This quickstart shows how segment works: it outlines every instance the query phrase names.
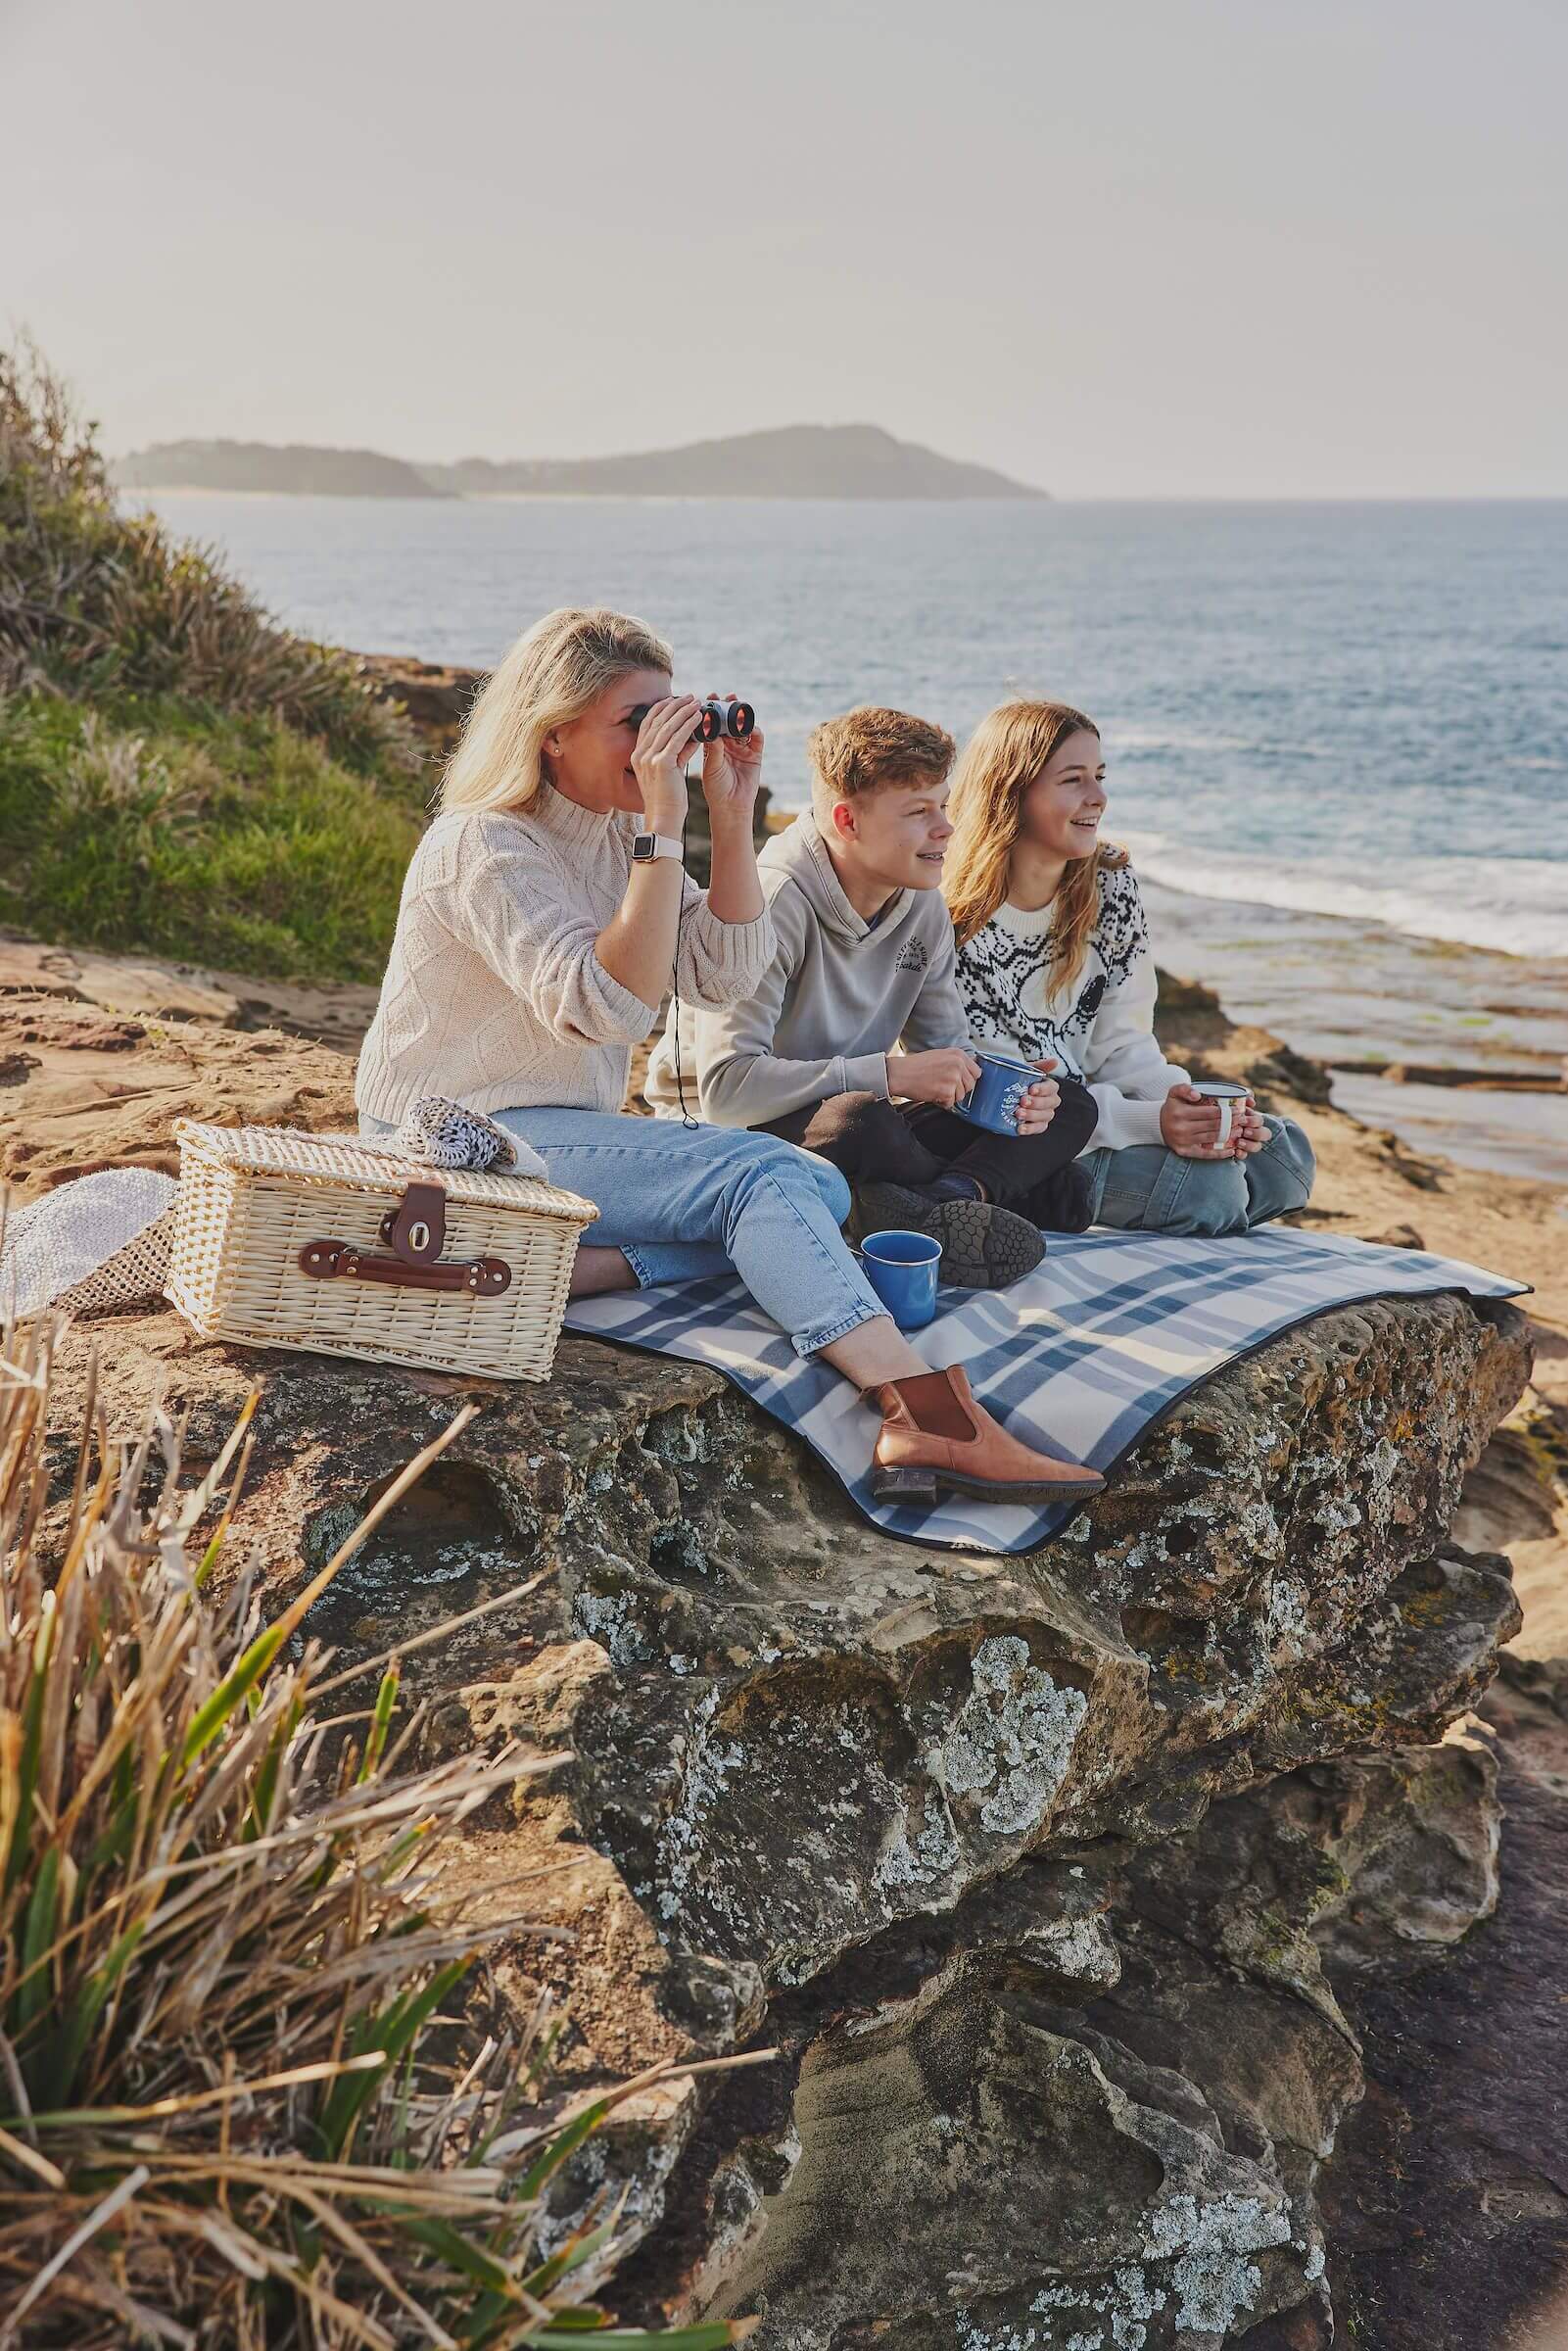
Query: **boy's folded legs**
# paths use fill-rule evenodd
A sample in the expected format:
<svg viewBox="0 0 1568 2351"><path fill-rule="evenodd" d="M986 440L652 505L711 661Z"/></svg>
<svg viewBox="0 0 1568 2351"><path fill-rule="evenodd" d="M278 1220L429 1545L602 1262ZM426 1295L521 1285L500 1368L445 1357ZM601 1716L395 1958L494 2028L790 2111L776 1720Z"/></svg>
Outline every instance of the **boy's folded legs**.
<svg viewBox="0 0 1568 2351"><path fill-rule="evenodd" d="M1061 1104L1049 1128L1038 1133L1011 1136L978 1130L953 1113L926 1105L907 1105L893 1114L945 1171L931 1183L915 1188L875 1181L855 1184L855 1213L864 1230L890 1225L912 1227L943 1240L943 1276L962 1286L1003 1288L1034 1270L1045 1254L1045 1234L1083 1232L1091 1223L1089 1179L1077 1153L1094 1129L1097 1113L1085 1087L1065 1084ZM938 1203L942 1191L962 1187L980 1196Z"/></svg>
<svg viewBox="0 0 1568 2351"><path fill-rule="evenodd" d="M848 1233L856 1240L875 1230L912 1230L941 1242L940 1279L959 1287L974 1289L1004 1289L1037 1268L1046 1252L1038 1227L1026 1217L977 1198L932 1198L930 1191L882 1182L854 1186L854 1209Z"/></svg>
<svg viewBox="0 0 1568 2351"><path fill-rule="evenodd" d="M977 1179L954 1173L918 1133L907 1113L884 1098L866 1091L833 1096L784 1115L763 1130L828 1158L849 1180L855 1193L849 1232L856 1241L872 1230L893 1228L917 1230L942 1243L942 1278L962 1288L1004 1288L1037 1267L1045 1252L1036 1226L1025 1217L983 1198ZM967 1136L974 1131L954 1121Z"/></svg>
<svg viewBox="0 0 1568 2351"><path fill-rule="evenodd" d="M1099 1112L1086 1086L1073 1079L1062 1079L1058 1108L1049 1126L1034 1133L1007 1135L975 1128L956 1114L931 1105L912 1104L900 1114L914 1137L952 1174L975 1178L990 1199L1024 1216L1049 1230L1082 1231L1089 1223L1087 1179L1076 1164L1095 1129Z"/></svg>
<svg viewBox="0 0 1568 2351"><path fill-rule="evenodd" d="M865 1090L837 1094L784 1114L760 1129L826 1157L852 1184L884 1179L910 1185L928 1184L944 1175L948 1155L938 1156L920 1137L903 1112L885 1097Z"/></svg>

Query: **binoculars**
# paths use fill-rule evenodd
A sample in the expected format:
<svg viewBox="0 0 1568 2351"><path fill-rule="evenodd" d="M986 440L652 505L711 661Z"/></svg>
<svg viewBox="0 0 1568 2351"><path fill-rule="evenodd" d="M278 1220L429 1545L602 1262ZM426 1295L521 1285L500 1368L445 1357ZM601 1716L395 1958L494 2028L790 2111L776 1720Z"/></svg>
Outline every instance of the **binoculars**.
<svg viewBox="0 0 1568 2351"><path fill-rule="evenodd" d="M705 743L723 737L744 739L751 735L756 724L754 707L743 701L726 702L712 696L700 704L694 724L693 737ZM636 705L630 715L629 723L640 729L651 705Z"/></svg>

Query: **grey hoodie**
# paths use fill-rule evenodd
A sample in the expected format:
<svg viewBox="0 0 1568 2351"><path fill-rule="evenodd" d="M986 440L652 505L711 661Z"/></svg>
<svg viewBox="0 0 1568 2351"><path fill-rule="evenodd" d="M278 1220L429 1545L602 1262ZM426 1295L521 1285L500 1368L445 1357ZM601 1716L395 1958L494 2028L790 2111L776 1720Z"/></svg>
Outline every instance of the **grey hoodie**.
<svg viewBox="0 0 1568 2351"><path fill-rule="evenodd" d="M886 1054L901 1042L911 1051L966 1044L970 1032L955 981L955 944L950 917L939 890L899 890L871 926L849 905L809 809L764 847L758 865L778 942L773 959L749 999L710 1013L681 1005L679 1043L687 1101L695 1116L722 1127L754 1128L839 1093L857 1091L888 1096ZM645 1091L657 1116L681 1116L676 1080L676 1008L672 1003L665 1033L652 1056Z"/></svg>

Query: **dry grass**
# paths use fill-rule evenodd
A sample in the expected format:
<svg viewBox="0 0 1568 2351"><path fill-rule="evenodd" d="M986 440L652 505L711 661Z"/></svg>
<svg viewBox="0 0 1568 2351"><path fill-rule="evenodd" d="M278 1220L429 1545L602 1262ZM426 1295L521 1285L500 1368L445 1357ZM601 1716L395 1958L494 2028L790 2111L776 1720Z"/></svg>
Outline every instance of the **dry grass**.
<svg viewBox="0 0 1568 2351"><path fill-rule="evenodd" d="M537 2247L541 2195L549 2178L615 2100L601 2100L561 2129L541 2108L538 2032L469 2022L486 1947L527 1922L476 1923L444 1867L455 1836L477 1806L548 1763L508 1746L411 1770L393 1665L358 1735L335 1751L309 1710L321 1654L290 1650L309 1607L367 1530L462 1425L460 1414L278 1621L263 1626L248 1572L217 1602L205 1595L250 1453L245 1419L199 1484L182 1477L176 1430L155 1417L134 1448L115 1448L90 1403L69 1499L46 1511L45 1415L52 1336L46 1325L0 1348L0 2344L94 2351L154 2342L212 2351L339 2351L341 2346L640 2344L706 2351L749 2330L717 2323L656 2336L614 2329L595 2301L618 2257L613 2212L545 2259Z"/></svg>

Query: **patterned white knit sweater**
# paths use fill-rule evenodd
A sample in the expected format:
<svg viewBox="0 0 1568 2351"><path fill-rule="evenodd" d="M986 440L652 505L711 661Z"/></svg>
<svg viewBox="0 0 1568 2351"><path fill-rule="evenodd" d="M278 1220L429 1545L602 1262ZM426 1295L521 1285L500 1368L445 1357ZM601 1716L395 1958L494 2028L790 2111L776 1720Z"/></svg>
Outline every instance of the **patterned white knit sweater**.
<svg viewBox="0 0 1568 2351"><path fill-rule="evenodd" d="M991 919L958 953L957 980L974 1042L1031 1061L1055 1055L1063 1072L1081 1076L1096 1103L1099 1121L1086 1148L1118 1148L1161 1142L1160 1110L1170 1087L1188 1082L1188 1072L1165 1059L1153 1032L1157 980L1141 894L1130 867L1100 867L1099 907L1083 967L1069 990L1053 982L1050 945L1053 906L1026 913L1004 902Z"/></svg>
<svg viewBox="0 0 1568 2351"><path fill-rule="evenodd" d="M633 1047L650 1033L660 1010L625 989L598 962L594 943L624 898L638 818L586 810L546 786L524 814L451 812L436 818L411 859L379 1005L359 1055L355 1098L360 1113L397 1124L419 1096L436 1092L481 1112L538 1103L617 1113L623 1106ZM687 880L677 960L679 990L693 1004L719 1009L753 989L775 951L770 918L730 925L712 913L704 893Z"/></svg>

